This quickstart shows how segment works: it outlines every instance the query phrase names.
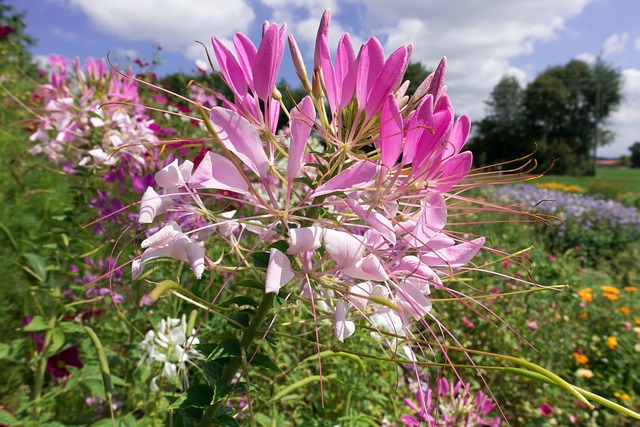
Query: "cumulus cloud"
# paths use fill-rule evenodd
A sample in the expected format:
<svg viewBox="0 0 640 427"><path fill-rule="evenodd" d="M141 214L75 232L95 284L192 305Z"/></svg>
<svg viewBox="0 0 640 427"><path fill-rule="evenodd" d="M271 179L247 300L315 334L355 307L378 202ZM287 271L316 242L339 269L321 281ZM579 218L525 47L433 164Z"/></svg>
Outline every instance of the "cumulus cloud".
<svg viewBox="0 0 640 427"><path fill-rule="evenodd" d="M627 43L629 39L629 32L624 32L611 35L606 40L603 46L603 56L610 56L615 54L624 52Z"/></svg>
<svg viewBox="0 0 640 427"><path fill-rule="evenodd" d="M638 117L640 117L640 69L626 69L622 71L623 85L622 92L624 96L623 102L619 110L611 116L609 123L616 132L616 137L614 143L602 150L613 156L629 155L628 147L632 145L635 141L640 141L640 128L638 122Z"/></svg>
<svg viewBox="0 0 640 427"><path fill-rule="evenodd" d="M237 31L246 31L255 18L254 10L243 0L222 1L214 3L198 0L183 0L179 1L165 0L112 0L100 2L93 0L67 0L69 4L80 9L87 14L92 23L105 32L116 35L125 40L149 40L159 43L166 49L173 51L180 51L188 48L194 44L194 40L200 40L206 43L213 33L221 37L229 37Z"/></svg>
<svg viewBox="0 0 640 427"><path fill-rule="evenodd" d="M74 32L63 29L59 27L55 27L51 30L53 35L67 42L72 42L77 40L77 36Z"/></svg>
<svg viewBox="0 0 640 427"><path fill-rule="evenodd" d="M597 60L597 56L591 53L585 52L576 56L575 59L577 59L592 65L595 64L596 60Z"/></svg>
<svg viewBox="0 0 640 427"><path fill-rule="evenodd" d="M523 83L527 77L525 70L519 69L512 64L513 59L533 52L536 43L555 39L564 29L564 22L569 18L580 14L589 0L570 0L559 2L552 0L494 0L490 2L478 2L464 1L444 2L437 0L370 0L367 4L366 15L367 29L377 28L385 40L385 47L389 50L401 44L414 43L413 60L421 62L432 70L443 55L448 57L447 81L450 95L458 113L465 113L476 119L484 115L484 100L503 75L513 75Z"/></svg>

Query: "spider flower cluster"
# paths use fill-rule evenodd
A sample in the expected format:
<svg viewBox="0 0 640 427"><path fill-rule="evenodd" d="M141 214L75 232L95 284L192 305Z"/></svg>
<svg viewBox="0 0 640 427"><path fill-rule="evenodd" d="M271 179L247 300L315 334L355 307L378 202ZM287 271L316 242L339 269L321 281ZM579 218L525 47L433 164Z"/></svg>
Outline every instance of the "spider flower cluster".
<svg viewBox="0 0 640 427"><path fill-rule="evenodd" d="M108 69L104 59L87 58L84 67L76 57L71 68L67 57L52 54L49 58L50 71L48 82L40 86L36 94L44 107L33 125L35 131L29 139L35 143L29 152L45 155L50 161L71 171L76 165L84 167L115 166L118 157L113 155L117 149L124 150L121 161L136 170L142 170L146 166L149 148L158 142L153 129L153 124L140 105L137 82L127 76ZM138 105L132 114L129 105Z"/></svg>
<svg viewBox="0 0 640 427"><path fill-rule="evenodd" d="M142 198L139 223L164 225L141 244L144 251L132 264L133 278L139 277L150 260L163 257L187 262L199 280L206 270L227 272L228 279L247 266L253 252L269 254L264 269L265 292L294 296L311 302L315 314L333 317L335 338L342 341L354 333L357 320L365 319L378 330L406 336L408 327L430 315L432 305L429 296L433 289L448 289L456 272L465 269L484 244L483 237L471 238L447 230L448 202L466 187L460 182L470 174L472 153L462 150L470 130L470 120L463 115L456 119L444 82L446 67L445 58L410 97L405 95L409 82L402 80L411 59L412 46L402 46L386 56L380 41L372 37L356 51L348 33L341 36L333 59L328 40L330 13L326 10L318 28L312 74L310 79L294 36L286 34L286 26L264 23L262 41L257 47L242 33L233 38L234 53L213 37L213 50L220 74L234 95L211 109L200 107L201 117L212 137L211 149L193 161L175 161L156 174L157 187L149 187ZM289 119L287 132L277 132L282 95L274 85L287 42L306 94L287 115ZM207 258L207 245L221 238L226 249L224 255L215 260Z"/></svg>

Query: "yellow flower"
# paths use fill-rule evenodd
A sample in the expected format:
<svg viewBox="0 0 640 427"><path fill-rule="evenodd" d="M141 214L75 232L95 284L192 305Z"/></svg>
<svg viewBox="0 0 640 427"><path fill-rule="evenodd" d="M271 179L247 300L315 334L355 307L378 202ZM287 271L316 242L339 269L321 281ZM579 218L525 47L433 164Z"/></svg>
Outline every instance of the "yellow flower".
<svg viewBox="0 0 640 427"><path fill-rule="evenodd" d="M581 353L574 352L573 355L574 358L577 363L584 365L588 363L590 361L589 360L587 356Z"/></svg>
<svg viewBox="0 0 640 427"><path fill-rule="evenodd" d="M602 285L604 286L600 286L600 288L603 292L608 293L616 294L616 295L620 293L620 290L617 288L612 286Z"/></svg>
<svg viewBox="0 0 640 427"><path fill-rule="evenodd" d="M614 392L614 396L620 399L621 400L626 401L630 400L630 396L626 393L616 392Z"/></svg>
<svg viewBox="0 0 640 427"><path fill-rule="evenodd" d="M590 369L582 368L578 368L576 371L576 375L579 377L587 378L591 378L595 375L594 374Z"/></svg>
<svg viewBox="0 0 640 427"><path fill-rule="evenodd" d="M624 306L619 308L619 311L627 315L631 313L631 309L628 307Z"/></svg>
<svg viewBox="0 0 640 427"><path fill-rule="evenodd" d="M639 288L634 286L627 286L623 289L627 292L634 292L639 290Z"/></svg>
<svg viewBox="0 0 640 427"><path fill-rule="evenodd" d="M609 349L613 351L614 350L616 350L617 346L617 338L614 336L609 336L607 339L607 344L606 344Z"/></svg>
<svg viewBox="0 0 640 427"><path fill-rule="evenodd" d="M586 302L591 302L593 301L593 297L591 288L585 288L577 291L578 295Z"/></svg>
<svg viewBox="0 0 640 427"><path fill-rule="evenodd" d="M607 298L613 301L615 301L619 300L619 298L617 294L611 293L606 292L602 294L602 296Z"/></svg>

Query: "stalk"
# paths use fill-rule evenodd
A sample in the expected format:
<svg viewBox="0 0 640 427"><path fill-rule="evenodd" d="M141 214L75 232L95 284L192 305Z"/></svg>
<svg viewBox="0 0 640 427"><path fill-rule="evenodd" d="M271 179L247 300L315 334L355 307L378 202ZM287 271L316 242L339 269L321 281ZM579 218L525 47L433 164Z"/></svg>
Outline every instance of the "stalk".
<svg viewBox="0 0 640 427"><path fill-rule="evenodd" d="M244 329L242 337L240 341L242 355L247 353L250 346L258 335L259 328L273 304L275 293L265 293L249 325ZM225 368L219 386L225 388L230 385L237 372L241 369L245 361L244 358L233 358ZM223 400L220 400L206 409L198 426L204 427L212 425L217 411Z"/></svg>

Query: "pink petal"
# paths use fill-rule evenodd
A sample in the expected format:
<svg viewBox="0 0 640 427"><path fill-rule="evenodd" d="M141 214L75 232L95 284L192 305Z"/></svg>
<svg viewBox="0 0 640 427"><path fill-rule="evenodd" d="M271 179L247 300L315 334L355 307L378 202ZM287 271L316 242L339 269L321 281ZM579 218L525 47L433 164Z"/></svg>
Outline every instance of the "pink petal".
<svg viewBox="0 0 640 427"><path fill-rule="evenodd" d="M466 151L446 159L442 163L435 190L440 192L444 192L448 191L469 175L472 164L472 155L471 151Z"/></svg>
<svg viewBox="0 0 640 427"><path fill-rule="evenodd" d="M469 117L465 115L458 118L454 125L447 141L443 155L445 159L459 153L465 143L470 132L471 125Z"/></svg>
<svg viewBox="0 0 640 427"><path fill-rule="evenodd" d="M140 244L142 248L156 247L164 245L178 238L182 235L184 235L181 228L177 223L173 221L169 221L164 227L154 234L146 239Z"/></svg>
<svg viewBox="0 0 640 427"><path fill-rule="evenodd" d="M286 23L279 30L276 24L271 24L264 33L262 41L259 46L256 55L253 70L254 87L257 96L264 101L271 99L272 91L274 87L284 51L286 34Z"/></svg>
<svg viewBox="0 0 640 427"><path fill-rule="evenodd" d="M362 282L352 286L349 291L352 294L348 296L349 302L357 309L362 312L365 310L370 298L372 293L372 289L373 285L369 282Z"/></svg>
<svg viewBox="0 0 640 427"><path fill-rule="evenodd" d="M267 269L265 283L265 293L278 293L281 287L293 279L295 275L291 267L290 261L286 255L277 249L273 248L270 251L270 256Z"/></svg>
<svg viewBox="0 0 640 427"><path fill-rule="evenodd" d="M335 314L334 334L339 341L343 342L345 338L347 338L352 335L355 331L355 325L353 321L346 320L346 316L348 312L348 308L346 304L343 300L339 300L336 305Z"/></svg>
<svg viewBox="0 0 640 427"><path fill-rule="evenodd" d="M431 253L423 254L421 260L425 263L432 266L445 266L454 268L463 266L471 260L483 246L485 241L484 236L471 241L459 244L451 247L438 250Z"/></svg>
<svg viewBox="0 0 640 427"><path fill-rule="evenodd" d="M336 263L339 269L350 267L354 267L361 260L365 248L361 238L349 233L330 229L324 229L323 236L326 250L329 255Z"/></svg>
<svg viewBox="0 0 640 427"><path fill-rule="evenodd" d="M403 121L398 106L397 102L393 94L389 94L385 103L383 106L380 120L381 124L380 129L380 141L381 163L391 169L396 163L403 148Z"/></svg>
<svg viewBox="0 0 640 427"><path fill-rule="evenodd" d="M302 252L317 250L321 245L321 241L323 233L323 229L318 225L314 225L310 227L296 228L290 228L288 233L290 241L289 247L287 251L288 254L298 254Z"/></svg>
<svg viewBox="0 0 640 427"><path fill-rule="evenodd" d="M405 281L396 288L399 301L404 310L412 316L416 318L421 318L429 312L433 304L423 294L421 290L420 290L409 281Z"/></svg>
<svg viewBox="0 0 640 427"><path fill-rule="evenodd" d="M388 95L392 93L401 78L402 78L408 57L407 47L402 46L391 54L380 71L373 84L367 97L365 109L368 117L372 117L379 112Z"/></svg>
<svg viewBox="0 0 640 427"><path fill-rule="evenodd" d="M253 87L253 67L255 63L257 49L250 39L245 35L241 33L236 33L233 39L233 43L237 53L239 65L242 70L246 80L249 86Z"/></svg>
<svg viewBox="0 0 640 427"><path fill-rule="evenodd" d="M325 9L321 18L317 32L316 39L315 49L314 54L314 69L321 69L321 63L320 42L323 37L328 38L328 33L330 24L331 16L331 12L329 8Z"/></svg>
<svg viewBox="0 0 640 427"><path fill-rule="evenodd" d="M291 111L291 126L290 149L287 170L287 176L289 180L300 177L303 158L306 145L315 121L315 110L311 97L307 96Z"/></svg>
<svg viewBox="0 0 640 427"><path fill-rule="evenodd" d="M188 160L184 161L182 165L179 165L177 159L170 164L166 166L155 174L155 179L158 185L164 188L168 188L184 186L186 182L190 179L193 166L192 162Z"/></svg>
<svg viewBox="0 0 640 427"><path fill-rule="evenodd" d="M335 76L337 84L341 86L337 109L345 107L351 100L354 94L356 84L357 70L357 66L356 55L349 34L345 33L340 39L338 44L336 57Z"/></svg>
<svg viewBox="0 0 640 427"><path fill-rule="evenodd" d="M329 103L331 112L335 113L338 108L340 93L340 83L336 81L335 70L331 58L330 50L327 37L320 37L318 44L319 46L320 61L326 96Z"/></svg>
<svg viewBox="0 0 640 427"><path fill-rule="evenodd" d="M196 189L201 188L227 190L246 195L250 195L247 182L229 159L216 153L211 152L207 152L189 181L189 187Z"/></svg>
<svg viewBox="0 0 640 427"><path fill-rule="evenodd" d="M185 246L185 249L187 260L191 267L193 272L197 279L201 279L203 273L205 268L205 263L204 259L205 253L205 248L201 245L195 242L191 242Z"/></svg>
<svg viewBox="0 0 640 427"><path fill-rule="evenodd" d="M375 163L363 160L358 162L345 170L344 170L319 187L313 192L312 197L317 197L331 193L351 190L355 191L363 188L370 184L377 172L377 166Z"/></svg>
<svg viewBox="0 0 640 427"><path fill-rule="evenodd" d="M236 113L227 109L220 107L215 107L211 110L210 117L213 126L225 147L238 156L242 160L245 165L262 178L265 178L269 167L268 159L264 150L263 144L255 127L248 121Z"/></svg>
<svg viewBox="0 0 640 427"><path fill-rule="evenodd" d="M360 206L357 201L350 199L345 199L345 203L362 219L364 220L366 224L370 226L382 235L387 241L393 245L396 243L396 235L393 224L391 222L387 217L373 210L367 210Z"/></svg>
<svg viewBox="0 0 640 427"><path fill-rule="evenodd" d="M364 280L383 281L388 280L388 276L379 259L373 254L369 254L360 260L354 265L348 265L341 269L343 273L353 278Z"/></svg>
<svg viewBox="0 0 640 427"><path fill-rule="evenodd" d="M360 110L364 109L367 103L367 99L372 88L384 64L384 52L381 44L376 38L372 37L362 46L358 56L358 64L356 90L356 96Z"/></svg>
<svg viewBox="0 0 640 427"><path fill-rule="evenodd" d="M156 216L165 212L168 206L174 204L169 196L160 196L152 187L148 187L142 197L140 207L140 212L138 220L140 224L151 224Z"/></svg>
<svg viewBox="0 0 640 427"><path fill-rule="evenodd" d="M226 82L237 96L243 96L247 94L247 79L242 69L229 49L221 42L216 38L212 36L212 44L217 61Z"/></svg>
<svg viewBox="0 0 640 427"><path fill-rule="evenodd" d="M403 151L402 164L405 165L412 163L415 157L419 141L421 136L425 130L430 131L426 128L426 124L433 114L433 108L431 95L428 95L418 106L405 127L406 133Z"/></svg>
<svg viewBox="0 0 640 427"><path fill-rule="evenodd" d="M453 122L453 112L449 109L436 112L426 121L425 126L418 142L414 163L417 169L421 171L421 167L426 165L428 161L443 150L443 146L437 144L442 141L445 136L451 129Z"/></svg>

